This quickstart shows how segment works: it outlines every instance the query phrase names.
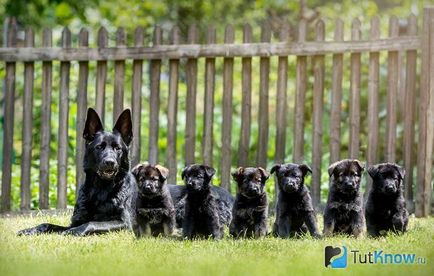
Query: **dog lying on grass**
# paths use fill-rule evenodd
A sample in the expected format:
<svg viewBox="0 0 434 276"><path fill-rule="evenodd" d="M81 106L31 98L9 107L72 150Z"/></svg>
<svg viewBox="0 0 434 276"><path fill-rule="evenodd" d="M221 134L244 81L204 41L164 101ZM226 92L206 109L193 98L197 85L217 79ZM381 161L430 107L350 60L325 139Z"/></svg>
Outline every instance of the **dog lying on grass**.
<svg viewBox="0 0 434 276"><path fill-rule="evenodd" d="M299 165L289 163L291 164L279 164L272 167L271 172L276 174L279 189L276 210L276 219L273 228L273 234L278 237L285 238L297 236L305 234L308 230L313 237L318 238L322 237L317 227L315 212L312 204L312 200L310 196L309 191L304 184L304 179L308 172L312 172L310 168L304 164Z"/></svg>
<svg viewBox="0 0 434 276"><path fill-rule="evenodd" d="M265 190L265 184L270 174L264 169L260 167L256 168L247 168L239 167L232 175L238 186L238 192L235 201L232 213L232 220L229 229L231 235L236 238L245 237L253 237L257 238L264 237L267 233L267 225L268 205L267 196Z"/></svg>
<svg viewBox="0 0 434 276"><path fill-rule="evenodd" d="M85 182L80 187L70 226L62 226L46 223L27 229L19 231L17 235L29 235L45 233L59 233L80 236L97 233L101 233L123 229L131 229L135 219L134 206L134 201L137 191L135 179L129 171L130 167L128 153L130 144L133 138L132 129L131 112L127 109L122 112L115 125L112 132L105 131L98 115L95 110L89 107L83 135L86 142L84 161L84 170L86 174Z"/></svg>
<svg viewBox="0 0 434 276"><path fill-rule="evenodd" d="M408 218L408 213L403 193L403 181L405 174L405 170L396 164L390 163L383 163L369 167L368 172L373 181L366 205L365 216L366 216L367 230L369 235L375 237L386 234L387 231L393 231L397 233L402 233L407 230Z"/></svg>
<svg viewBox="0 0 434 276"><path fill-rule="evenodd" d="M357 237L362 234L365 224L365 220L363 212L363 200L359 190L360 190L361 177L364 170L364 165L359 161L355 159L346 159L334 163L329 167L328 171L330 178L330 185L328 198L324 214L324 235L329 236L333 234L345 234Z"/></svg>
<svg viewBox="0 0 434 276"><path fill-rule="evenodd" d="M136 166L132 171L138 186L138 191L136 203L136 223L133 228L136 237L147 236L157 236L161 235L168 236L172 235L175 225L175 211L171 196L165 183L169 173L168 169L159 165L154 166L147 163L143 163Z"/></svg>

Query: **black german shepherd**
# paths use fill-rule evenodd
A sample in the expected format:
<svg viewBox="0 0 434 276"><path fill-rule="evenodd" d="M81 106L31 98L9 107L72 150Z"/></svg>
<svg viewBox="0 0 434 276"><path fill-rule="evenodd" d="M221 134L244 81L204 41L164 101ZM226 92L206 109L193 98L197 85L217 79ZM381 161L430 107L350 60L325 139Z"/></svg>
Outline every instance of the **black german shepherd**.
<svg viewBox="0 0 434 276"><path fill-rule="evenodd" d="M112 132L104 131L100 118L94 109L89 107L83 135L86 142L86 147L84 159L84 169L86 176L84 184L80 187L70 226L66 227L45 223L32 228L19 231L17 235L29 235L45 233L59 233L80 236L97 233L103 233L123 229L131 229L135 219L134 207L137 190L135 179L130 172L130 164L128 155L129 147L133 137L131 116L130 109L124 110L117 120Z"/></svg>

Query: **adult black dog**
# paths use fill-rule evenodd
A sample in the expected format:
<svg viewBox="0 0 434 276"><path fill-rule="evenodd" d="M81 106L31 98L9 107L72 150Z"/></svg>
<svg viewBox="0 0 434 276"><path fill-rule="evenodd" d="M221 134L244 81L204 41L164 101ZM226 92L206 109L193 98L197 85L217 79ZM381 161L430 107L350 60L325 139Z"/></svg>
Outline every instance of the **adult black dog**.
<svg viewBox="0 0 434 276"><path fill-rule="evenodd" d="M367 226L367 230L369 235L374 237L386 234L387 231L392 231L398 233L402 233L407 230L408 218L408 213L403 193L403 181L405 174L405 170L396 164L390 163L383 163L368 167L368 172L373 181L366 205L365 213Z"/></svg>
<svg viewBox="0 0 434 276"><path fill-rule="evenodd" d="M168 236L172 235L175 225L175 211L171 196L165 183L169 173L168 169L159 165L151 165L147 163L143 163L136 166L132 171L138 186L138 191L136 203L136 223L133 228L136 237L147 236L157 236L161 235Z"/></svg>
<svg viewBox="0 0 434 276"><path fill-rule="evenodd" d="M232 175L238 186L238 192L235 201L232 213L232 220L229 229L231 235L236 238L245 237L249 238L252 237L259 238L265 236L267 233L267 226L268 204L265 188L265 184L270 174L264 169L260 167L256 168L251 167L247 168L239 167Z"/></svg>
<svg viewBox="0 0 434 276"><path fill-rule="evenodd" d="M216 170L206 165L193 164L186 167L182 173L182 178L185 182L187 191L187 195L185 199L185 210L183 222L183 237L188 239L201 238L207 238L211 237L215 239L221 239L223 236L223 224L220 220L218 209L218 203L216 198L211 191L211 180Z"/></svg>
<svg viewBox="0 0 434 276"><path fill-rule="evenodd" d="M359 191L360 187L362 173L364 170L364 165L359 161L355 159L346 159L337 162L331 165L328 170L330 181L329 193L326 207L324 213L324 235L329 236L336 233L352 235L356 237L360 236L362 233L364 228L365 222L363 211L363 204L362 197Z"/></svg>
<svg viewBox="0 0 434 276"><path fill-rule="evenodd" d="M232 210L234 202L234 197L225 189L221 187L212 185L211 188L211 192L215 198L216 198L220 223L229 226L232 216ZM176 225L178 228L182 228L182 226L185 214L185 205L187 194L187 189L185 185L181 185L167 184L175 207L176 215Z"/></svg>
<svg viewBox="0 0 434 276"><path fill-rule="evenodd" d="M284 238L298 236L308 232L308 230L313 237L317 238L321 237L317 227L315 213L309 191L304 184L304 179L308 172L312 172L308 165L302 164L301 165L289 163L280 165L280 164L273 166L270 172L276 174L279 190L276 208L276 219L273 228L273 235Z"/></svg>
<svg viewBox="0 0 434 276"><path fill-rule="evenodd" d="M133 199L137 191L135 179L129 171L130 167L128 155L129 145L133 138L131 114L128 109L121 113L111 133L103 130L103 126L98 115L95 110L89 107L83 135L86 142L84 161L84 170L86 174L85 182L80 187L70 226L65 227L46 223L27 229L19 231L18 235L28 235L54 232L81 236L96 233L101 233L123 229L131 229L134 221L134 204Z"/></svg>

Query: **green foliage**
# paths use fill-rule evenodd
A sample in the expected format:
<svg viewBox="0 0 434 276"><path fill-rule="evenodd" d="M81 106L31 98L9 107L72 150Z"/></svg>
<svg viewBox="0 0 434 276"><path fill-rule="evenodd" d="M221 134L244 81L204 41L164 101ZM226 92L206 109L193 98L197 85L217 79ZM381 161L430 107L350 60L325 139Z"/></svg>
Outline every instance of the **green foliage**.
<svg viewBox="0 0 434 276"><path fill-rule="evenodd" d="M234 240L227 237L220 241L184 241L173 238L145 238L137 241L131 232L120 232L79 238L52 234L28 237L16 237L16 231L44 222L48 222L65 225L69 223L69 213L50 216L40 214L30 217L22 217L0 218L0 275L7 275L262 275L309 275L349 273L353 275L432 275L433 270L434 246L434 218L417 219L411 217L408 233L399 236L391 234L383 238L374 239L362 237L358 239L340 236L318 240L308 237L286 240L269 237L259 240ZM348 258L352 257L350 250L359 250L365 252L381 250L385 253L408 253L427 258L427 265L403 265L355 264L350 260L347 268L339 271L324 267L324 248L329 245L338 246L345 245L348 249Z"/></svg>

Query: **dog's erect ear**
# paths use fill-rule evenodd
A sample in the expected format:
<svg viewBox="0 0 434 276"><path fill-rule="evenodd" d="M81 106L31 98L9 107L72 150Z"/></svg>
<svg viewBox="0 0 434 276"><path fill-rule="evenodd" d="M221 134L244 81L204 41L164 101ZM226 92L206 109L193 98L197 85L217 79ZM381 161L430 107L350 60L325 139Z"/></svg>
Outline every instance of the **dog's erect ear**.
<svg viewBox="0 0 434 276"><path fill-rule="evenodd" d="M367 170L367 171L371 178L375 178L378 172L378 165L371 165L373 166L369 166Z"/></svg>
<svg viewBox="0 0 434 276"><path fill-rule="evenodd" d="M307 175L308 172L312 173L312 172L311 168L307 165L305 164L301 164L300 166L299 164L299 169L302 171L303 177Z"/></svg>
<svg viewBox="0 0 434 276"><path fill-rule="evenodd" d="M114 132L119 132L125 144L129 145L132 140L133 136L132 130L132 126L131 113L129 109L127 109L122 112L117 120L115 125L113 129Z"/></svg>
<svg viewBox="0 0 434 276"><path fill-rule="evenodd" d="M268 179L270 175L270 173L261 167L258 167L258 169L260 172L262 176L262 181L264 181L268 180Z"/></svg>
<svg viewBox="0 0 434 276"><path fill-rule="evenodd" d="M215 169L209 166L205 165L201 165L201 166L205 171L208 178L210 179L215 175L216 171Z"/></svg>
<svg viewBox="0 0 434 276"><path fill-rule="evenodd" d="M277 164L275 165L271 168L270 174L271 173L272 175L275 171L277 175L279 169L281 168L281 164Z"/></svg>
<svg viewBox="0 0 434 276"><path fill-rule="evenodd" d="M87 114L87 116L83 133L83 137L86 141L90 142L94 140L95 136L96 133L104 130L100 119L97 113L94 109L90 108L89 107Z"/></svg>
<svg viewBox="0 0 434 276"><path fill-rule="evenodd" d="M244 168L243 167L239 167L236 171L232 172L231 174L234 180L237 182L241 179L241 175L242 176L244 172Z"/></svg>
<svg viewBox="0 0 434 276"><path fill-rule="evenodd" d="M360 161L356 159L353 159L353 163L355 163L359 168L360 172L363 172L365 168L365 164Z"/></svg>
<svg viewBox="0 0 434 276"><path fill-rule="evenodd" d="M160 175L164 182L166 180L169 174L169 169L166 168L160 165L156 165L155 168L159 171Z"/></svg>

